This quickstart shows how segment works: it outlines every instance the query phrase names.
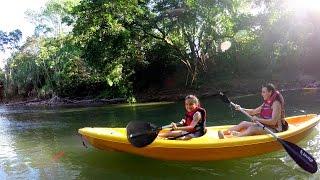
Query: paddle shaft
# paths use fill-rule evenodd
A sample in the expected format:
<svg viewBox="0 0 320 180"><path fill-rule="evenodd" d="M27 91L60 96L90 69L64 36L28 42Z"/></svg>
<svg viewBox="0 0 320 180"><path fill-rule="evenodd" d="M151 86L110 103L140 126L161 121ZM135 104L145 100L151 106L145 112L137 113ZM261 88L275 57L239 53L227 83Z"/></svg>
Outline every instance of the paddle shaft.
<svg viewBox="0 0 320 180"><path fill-rule="evenodd" d="M255 122L260 126L266 131L272 135L275 139L278 139L278 136L271 131L271 130L261 123L257 121ZM239 111L241 112L249 118L251 119L253 117L247 113L243 108L240 108ZM235 105L234 103L230 101L230 104L235 107L236 107L236 103Z"/></svg>
<svg viewBox="0 0 320 180"><path fill-rule="evenodd" d="M130 138L133 138L147 134L146 133L146 132L141 132L141 133L130 134ZM163 129L170 128L172 127L172 124L168 125L166 125L158 128L156 129L157 131L158 132ZM151 132L147 132L147 133L149 133Z"/></svg>
<svg viewBox="0 0 320 180"><path fill-rule="evenodd" d="M168 125L162 126L160 130L168 128L171 128L172 126L172 124Z"/></svg>

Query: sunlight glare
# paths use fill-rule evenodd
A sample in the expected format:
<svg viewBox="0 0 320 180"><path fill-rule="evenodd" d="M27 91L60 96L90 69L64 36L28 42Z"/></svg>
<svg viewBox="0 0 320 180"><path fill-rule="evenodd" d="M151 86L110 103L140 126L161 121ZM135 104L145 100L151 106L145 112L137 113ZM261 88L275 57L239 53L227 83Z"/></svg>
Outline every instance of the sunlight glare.
<svg viewBox="0 0 320 180"><path fill-rule="evenodd" d="M318 0L287 0L286 4L287 4L288 9L296 12L311 11L315 11L320 12L320 1Z"/></svg>

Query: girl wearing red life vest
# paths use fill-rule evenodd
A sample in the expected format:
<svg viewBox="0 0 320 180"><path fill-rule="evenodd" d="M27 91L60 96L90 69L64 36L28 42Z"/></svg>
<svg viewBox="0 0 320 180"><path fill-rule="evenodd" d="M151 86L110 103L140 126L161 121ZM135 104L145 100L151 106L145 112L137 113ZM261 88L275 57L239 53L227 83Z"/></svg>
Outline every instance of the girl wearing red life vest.
<svg viewBox="0 0 320 180"><path fill-rule="evenodd" d="M206 111L202 108L201 109L199 101L197 97L193 95L187 95L185 99L185 107L186 111L185 118L181 120L180 125L183 125L178 127L176 123L172 123L172 129L174 130L164 133L160 133L159 135L160 137L169 138L173 138L183 136L179 139L190 139L195 137L199 137L203 135L204 135L205 131L206 115ZM186 134L185 136L182 135Z"/></svg>
<svg viewBox="0 0 320 180"><path fill-rule="evenodd" d="M259 126L254 122L258 121L266 126L274 132L280 132L288 130L288 124L284 119L285 115L284 108L284 99L280 92L276 90L273 84L270 83L265 86L262 86L261 94L264 101L262 105L255 109L244 109L248 114L252 115L252 122L244 121L237 125L228 129L228 130L223 132L219 131L218 134L220 138L224 138L224 135L231 134L235 136L247 136L254 135L265 134L265 131ZM239 110L241 107L237 105L236 109ZM257 114L259 116L253 116Z"/></svg>

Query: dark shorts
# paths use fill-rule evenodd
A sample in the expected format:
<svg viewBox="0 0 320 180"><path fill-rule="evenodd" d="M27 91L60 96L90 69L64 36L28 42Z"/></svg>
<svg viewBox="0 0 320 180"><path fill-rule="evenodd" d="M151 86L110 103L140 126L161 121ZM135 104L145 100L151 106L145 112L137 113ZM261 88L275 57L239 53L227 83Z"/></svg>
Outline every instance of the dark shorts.
<svg viewBox="0 0 320 180"><path fill-rule="evenodd" d="M270 130L275 133L282 132L278 130L278 129L265 125L264 126ZM255 124L256 127L262 130L263 130L263 127L259 126L261 125Z"/></svg>
<svg viewBox="0 0 320 180"><path fill-rule="evenodd" d="M204 135L205 133L202 131L196 131L196 132L188 134L187 136L189 136L193 138L200 137ZM190 132L187 131L182 131L182 134L186 134Z"/></svg>

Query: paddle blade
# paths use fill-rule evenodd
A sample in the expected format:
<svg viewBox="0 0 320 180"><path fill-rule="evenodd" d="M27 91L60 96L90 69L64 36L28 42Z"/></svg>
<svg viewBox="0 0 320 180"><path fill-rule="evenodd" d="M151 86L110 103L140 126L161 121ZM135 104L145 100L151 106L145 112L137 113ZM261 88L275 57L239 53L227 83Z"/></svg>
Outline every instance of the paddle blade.
<svg viewBox="0 0 320 180"><path fill-rule="evenodd" d="M158 128L154 125L150 123L137 121L132 121L130 122L129 122L126 128L127 134L127 138L128 140L133 146L138 147L144 147L152 143L157 136L159 131L159 128Z"/></svg>
<svg viewBox="0 0 320 180"><path fill-rule="evenodd" d="M278 140L283 146L287 152L296 163L303 169L308 172L313 173L317 172L318 169L316 160L307 152L295 144L292 143L278 138Z"/></svg>
<svg viewBox="0 0 320 180"><path fill-rule="evenodd" d="M220 92L219 95L221 96L219 96L222 101L229 104L231 101L229 99L224 93Z"/></svg>

